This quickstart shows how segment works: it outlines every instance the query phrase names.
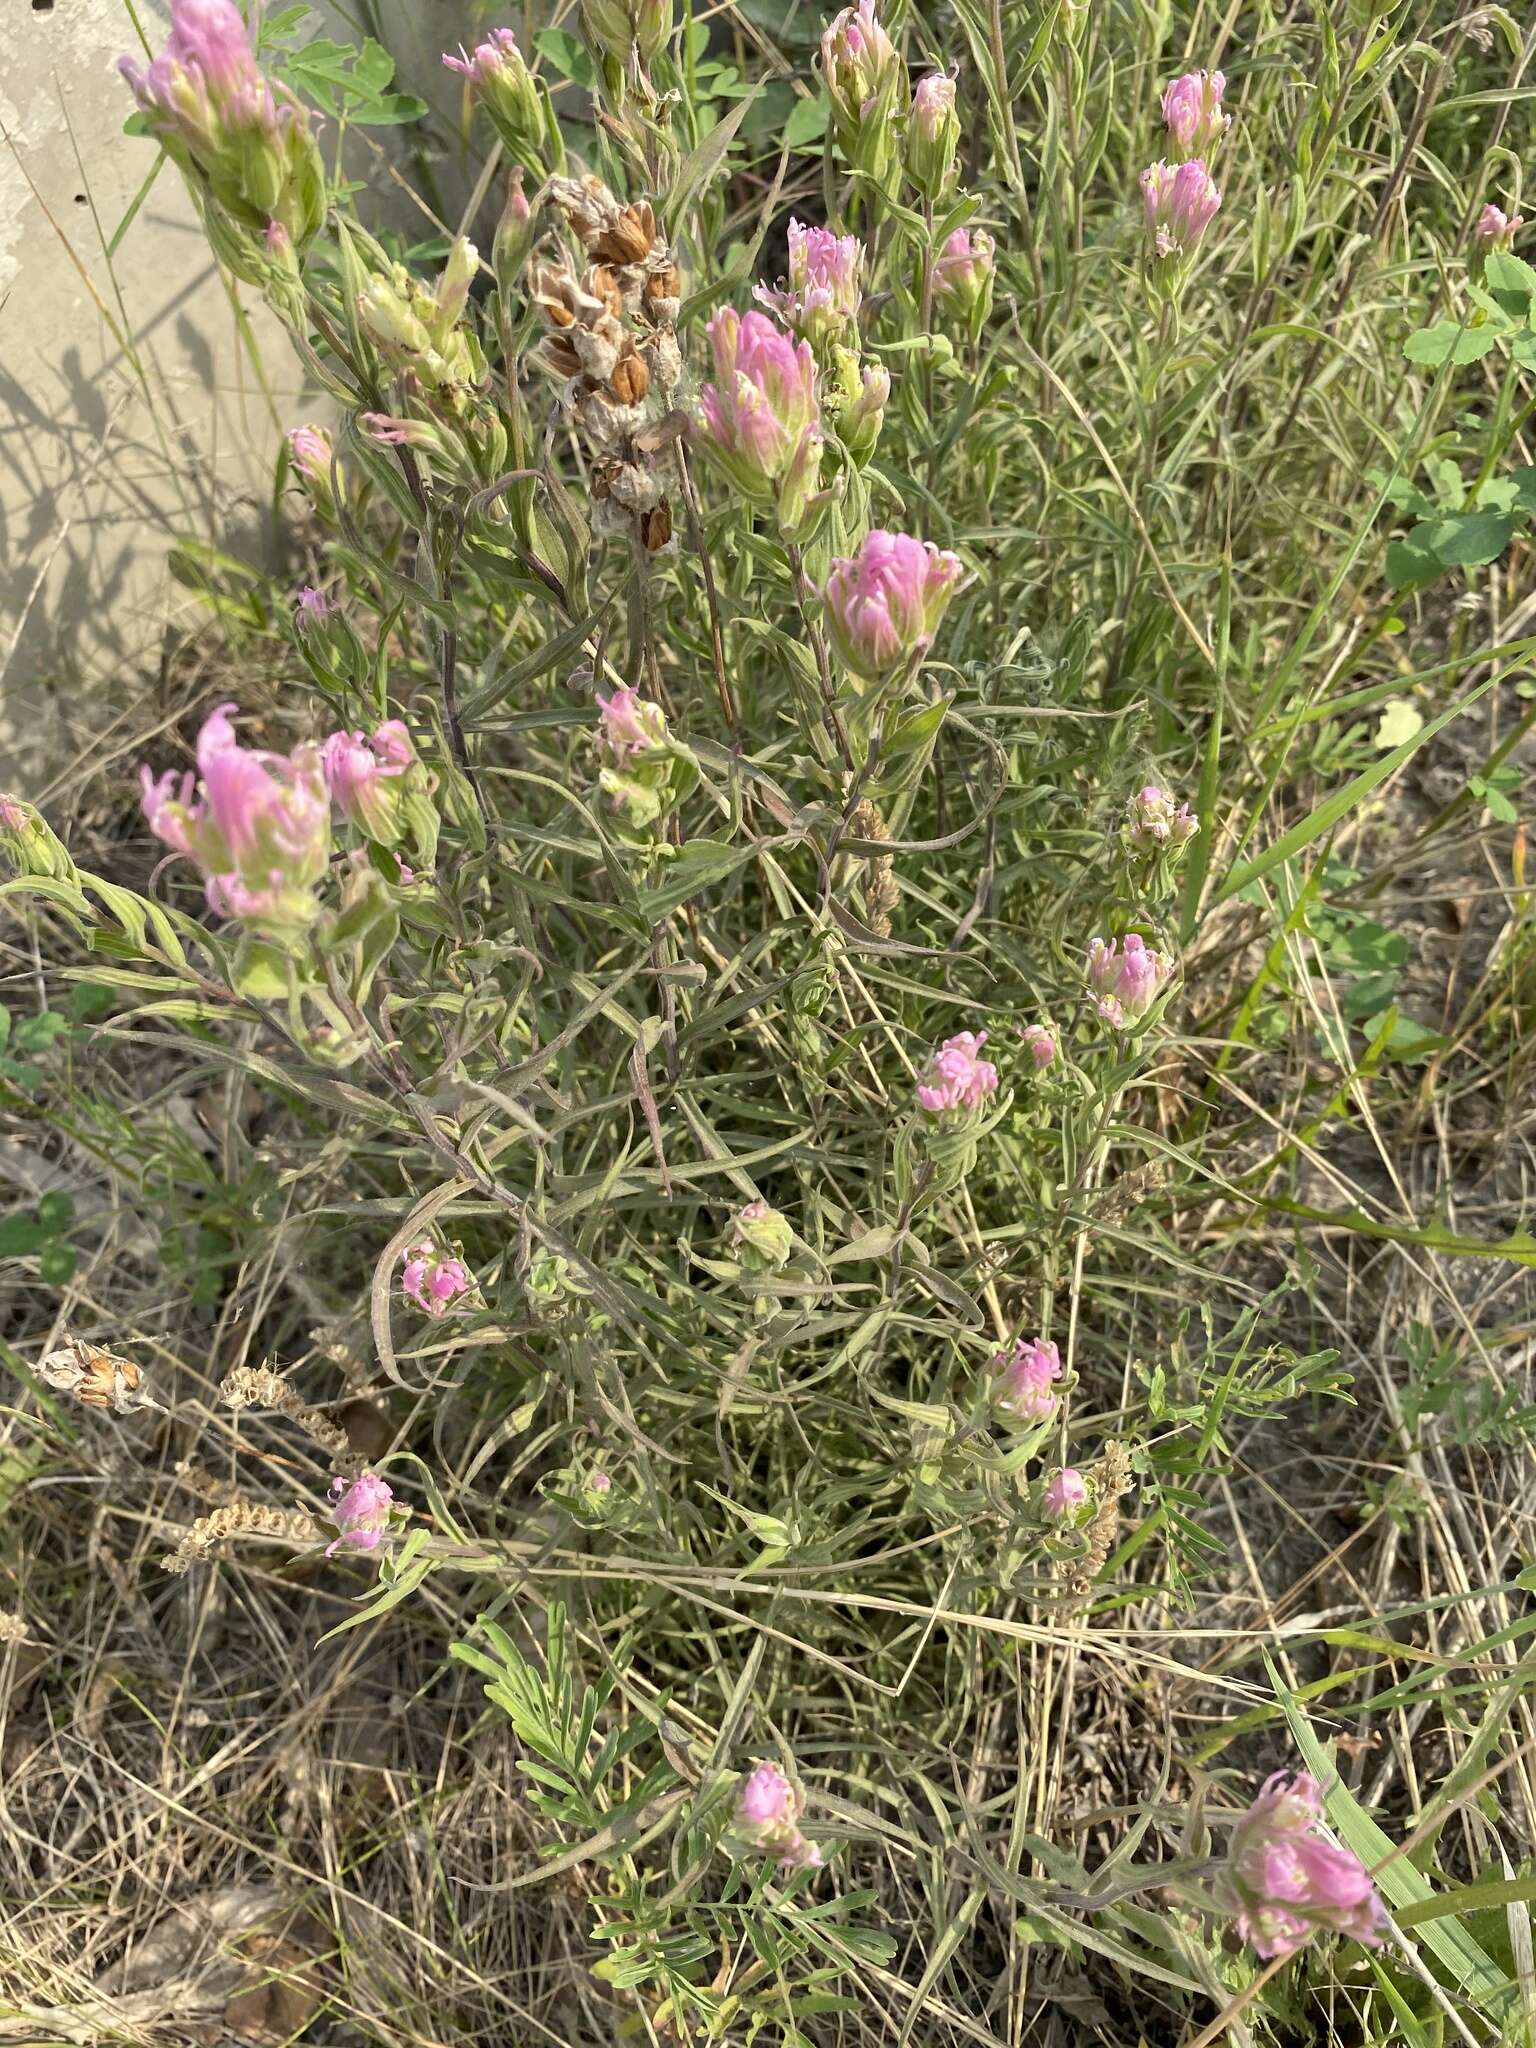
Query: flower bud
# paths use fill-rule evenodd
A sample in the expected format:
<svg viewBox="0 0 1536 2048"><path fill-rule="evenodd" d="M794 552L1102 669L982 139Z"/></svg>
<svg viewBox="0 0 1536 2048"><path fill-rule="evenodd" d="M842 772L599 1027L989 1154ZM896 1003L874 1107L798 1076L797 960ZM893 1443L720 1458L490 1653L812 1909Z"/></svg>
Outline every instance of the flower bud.
<svg viewBox="0 0 1536 2048"><path fill-rule="evenodd" d="M1051 1418L1060 1404L1055 1388L1063 1372L1057 1345L1043 1338L1028 1342L1020 1337L1009 1350L999 1351L992 1357L992 1403L998 1411L1011 1420L1032 1424Z"/></svg>
<svg viewBox="0 0 1536 2048"><path fill-rule="evenodd" d="M1356 1855L1317 1832L1322 1816L1322 1789L1309 1774L1284 1771L1271 1776L1233 1830L1222 1885L1237 1914L1237 1931L1266 1960L1290 1956L1317 1932L1332 1931L1378 1947L1383 1937L1383 1909L1372 1879Z"/></svg>
<svg viewBox="0 0 1536 2048"><path fill-rule="evenodd" d="M331 1513L340 1533L326 1548L326 1556L332 1556L344 1546L360 1551L372 1551L383 1542L388 1532L393 1495L391 1487L384 1479L369 1470L349 1482L339 1477L333 1480L330 1490Z"/></svg>
<svg viewBox="0 0 1536 2048"><path fill-rule="evenodd" d="M1166 957L1147 947L1139 934L1129 933L1122 942L1095 937L1089 945L1086 976L1090 990L1098 999L1096 1006L1099 1017L1117 1029L1132 1029L1149 1011L1166 982L1170 969Z"/></svg>
<svg viewBox="0 0 1536 2048"><path fill-rule="evenodd" d="M960 134L954 80L943 74L930 74L920 81L914 93L908 125L904 170L915 187L931 202L937 202L950 186Z"/></svg>
<svg viewBox="0 0 1536 2048"><path fill-rule="evenodd" d="M1043 1070L1052 1064L1057 1055L1057 1043L1052 1029L1048 1024L1036 1023L1027 1027L1023 1033L1024 1043L1037 1070Z"/></svg>
<svg viewBox="0 0 1536 2048"><path fill-rule="evenodd" d="M580 0L580 19L583 38L595 54L622 68L628 66L631 49L637 50L642 63L648 65L669 39L673 25L672 0Z"/></svg>
<svg viewBox="0 0 1536 2048"><path fill-rule="evenodd" d="M779 1272L793 1254L794 1240L792 1228L783 1214L759 1198L744 1205L732 1218L730 1236L743 1266L750 1272Z"/></svg>
<svg viewBox="0 0 1536 2048"><path fill-rule="evenodd" d="M474 1279L463 1259L440 1251L431 1240L424 1240L403 1253L402 1290L424 1313L435 1319L442 1317L456 1300L474 1288Z"/></svg>
<svg viewBox="0 0 1536 2048"><path fill-rule="evenodd" d="M738 1841L774 1859L787 1876L801 1869L821 1867L823 1860L820 1848L801 1834L798 1824L803 1807L802 1794L774 1764L759 1764L740 1784L732 1829Z"/></svg>
<svg viewBox="0 0 1536 2048"><path fill-rule="evenodd" d="M823 594L828 630L838 656L855 677L874 684L883 681L928 652L963 569L959 556L909 536L876 529L867 534L856 557L834 559Z"/></svg>
<svg viewBox="0 0 1536 2048"><path fill-rule="evenodd" d="M332 478L333 444L325 430L313 424L304 424L288 430L287 439L292 466L315 510L322 518L329 520L335 517L335 501Z"/></svg>
<svg viewBox="0 0 1536 2048"><path fill-rule="evenodd" d="M492 248L492 268L499 292L504 300L513 297L518 291L535 235L533 214L523 190L523 170L518 166L509 175L506 199L495 233Z"/></svg>
<svg viewBox="0 0 1536 2048"><path fill-rule="evenodd" d="M1481 211L1476 226L1476 238L1485 253L1495 250L1508 251L1512 248L1515 235L1524 226L1523 215L1508 216L1496 205L1490 202Z"/></svg>
<svg viewBox="0 0 1536 2048"><path fill-rule="evenodd" d="M822 36L820 48L822 80L830 103L835 137L850 163L877 181L885 179L893 160L896 124L907 109L910 88L905 65L877 17L875 0L859 0L836 15Z"/></svg>
<svg viewBox="0 0 1536 2048"><path fill-rule="evenodd" d="M74 882L77 869L66 848L31 804L11 793L0 792L0 851L5 857L5 864L14 875Z"/></svg>
<svg viewBox="0 0 1536 2048"><path fill-rule="evenodd" d="M963 324L973 339L978 336L991 309L995 272L995 241L985 230L957 228L947 237L933 267L934 302L939 311Z"/></svg>
<svg viewBox="0 0 1536 2048"><path fill-rule="evenodd" d="M1162 93L1161 108L1171 148L1179 159L1199 158L1209 162L1231 125L1231 116L1223 112L1221 104L1226 83L1223 72L1190 71L1171 81Z"/></svg>
<svg viewBox="0 0 1536 2048"><path fill-rule="evenodd" d="M837 423L839 437L855 463L862 466L870 460L877 445L891 391L891 380L888 372L881 364L863 366L857 395L840 413Z"/></svg>

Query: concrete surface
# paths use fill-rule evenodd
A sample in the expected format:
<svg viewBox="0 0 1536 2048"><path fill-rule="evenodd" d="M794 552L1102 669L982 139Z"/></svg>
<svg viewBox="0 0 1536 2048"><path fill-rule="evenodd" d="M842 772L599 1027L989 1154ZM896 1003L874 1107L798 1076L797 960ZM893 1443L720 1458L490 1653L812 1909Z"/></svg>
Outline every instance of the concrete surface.
<svg viewBox="0 0 1536 2048"><path fill-rule="evenodd" d="M165 164L110 261L106 252L156 158L151 142L121 133L132 99L113 67L134 39L123 0L6 0L0 15L0 777L42 797L93 747L108 746L122 679L156 662L167 618L196 618L196 604L165 572L170 543L187 532L241 554L269 546L271 468L282 429L311 413L284 335L247 287L227 288L210 259L179 176ZM466 33L461 0L385 0L380 28L398 58L400 85L451 109L456 97L438 56ZM386 150L401 151L400 130L364 136L361 164L386 211L409 205L388 173ZM156 48L163 39L169 0L139 0L139 13ZM466 190L457 163L440 166L447 199ZM320 16L315 31L354 39L356 30Z"/></svg>

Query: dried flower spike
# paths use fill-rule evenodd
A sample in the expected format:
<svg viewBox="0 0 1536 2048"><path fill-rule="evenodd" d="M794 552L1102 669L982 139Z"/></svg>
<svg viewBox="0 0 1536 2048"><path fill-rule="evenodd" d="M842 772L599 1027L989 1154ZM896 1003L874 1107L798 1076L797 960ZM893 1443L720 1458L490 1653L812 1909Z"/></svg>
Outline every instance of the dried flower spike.
<svg viewBox="0 0 1536 2048"><path fill-rule="evenodd" d="M84 1406L109 1410L122 1417L144 1407L168 1413L144 1388L140 1367L104 1348L70 1336L64 1346L47 1353L35 1368L38 1377L47 1385Z"/></svg>

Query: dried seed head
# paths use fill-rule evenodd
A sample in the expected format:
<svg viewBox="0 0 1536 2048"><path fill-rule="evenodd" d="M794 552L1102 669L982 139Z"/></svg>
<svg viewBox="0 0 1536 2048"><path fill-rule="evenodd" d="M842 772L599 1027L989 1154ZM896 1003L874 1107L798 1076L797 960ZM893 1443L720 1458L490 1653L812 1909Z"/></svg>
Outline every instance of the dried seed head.
<svg viewBox="0 0 1536 2048"><path fill-rule="evenodd" d="M103 1348L69 1336L64 1346L47 1354L35 1368L42 1382L85 1406L110 1410L121 1416L145 1407L167 1412L144 1388L139 1366Z"/></svg>
<svg viewBox="0 0 1536 2048"><path fill-rule="evenodd" d="M587 243L589 253L603 261L627 265L640 263L649 255L656 238L655 219L649 203L642 201L618 210Z"/></svg>
<svg viewBox="0 0 1536 2048"><path fill-rule="evenodd" d="M664 497L655 507L641 515L639 522L639 531L641 542L647 553L655 555L671 545L673 532L672 516L669 502Z"/></svg>
<svg viewBox="0 0 1536 2048"><path fill-rule="evenodd" d="M615 365L608 381L615 396L625 405L639 405L644 399L649 387L649 373L643 360L630 344Z"/></svg>

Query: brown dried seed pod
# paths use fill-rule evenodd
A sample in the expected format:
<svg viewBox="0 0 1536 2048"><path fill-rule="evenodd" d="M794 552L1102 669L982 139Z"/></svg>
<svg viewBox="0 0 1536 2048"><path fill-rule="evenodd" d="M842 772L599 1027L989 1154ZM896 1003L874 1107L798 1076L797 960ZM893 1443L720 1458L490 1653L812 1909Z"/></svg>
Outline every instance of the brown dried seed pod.
<svg viewBox="0 0 1536 2048"><path fill-rule="evenodd" d="M673 528L670 504L665 498L651 510L640 515L638 524L641 542L647 553L654 554L666 547L671 540Z"/></svg>
<svg viewBox="0 0 1536 2048"><path fill-rule="evenodd" d="M680 300L682 284L681 274L676 266L668 262L658 268L650 270L646 276L642 290L642 297L648 309L653 309L658 301L675 303Z"/></svg>
<svg viewBox="0 0 1536 2048"><path fill-rule="evenodd" d="M623 208L587 242L589 253L603 261L624 265L639 263L649 254L656 237L654 215L649 204L643 201Z"/></svg>
<svg viewBox="0 0 1536 2048"><path fill-rule="evenodd" d="M643 401L649 388L649 374L643 361L631 346L615 365L609 379L610 388L622 404L636 405Z"/></svg>

